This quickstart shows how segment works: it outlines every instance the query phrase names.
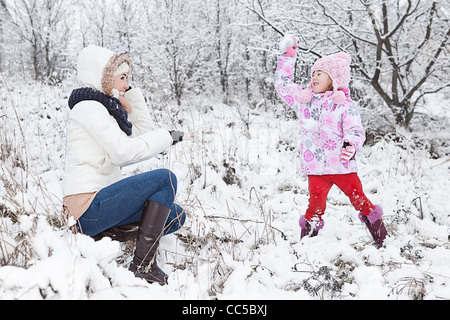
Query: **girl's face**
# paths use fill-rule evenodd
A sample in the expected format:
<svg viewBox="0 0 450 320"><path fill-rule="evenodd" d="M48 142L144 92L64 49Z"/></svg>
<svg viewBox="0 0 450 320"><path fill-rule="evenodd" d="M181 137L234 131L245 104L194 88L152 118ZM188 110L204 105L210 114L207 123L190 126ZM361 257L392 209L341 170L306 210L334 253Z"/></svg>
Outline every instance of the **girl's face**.
<svg viewBox="0 0 450 320"><path fill-rule="evenodd" d="M322 93L327 91L331 91L333 88L333 83L331 79L327 73L320 70L318 70L313 72L313 75L311 83L314 93Z"/></svg>
<svg viewBox="0 0 450 320"><path fill-rule="evenodd" d="M119 91L120 96L123 96L125 92L125 91L129 89L128 81L128 77L127 73L123 73L125 74L120 74L114 77L113 88Z"/></svg>

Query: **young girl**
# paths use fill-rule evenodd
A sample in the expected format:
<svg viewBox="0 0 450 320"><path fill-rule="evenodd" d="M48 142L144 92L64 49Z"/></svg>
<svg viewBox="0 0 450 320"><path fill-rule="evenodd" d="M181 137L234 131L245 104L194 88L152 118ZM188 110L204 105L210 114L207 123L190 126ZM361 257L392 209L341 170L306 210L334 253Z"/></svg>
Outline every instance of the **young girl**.
<svg viewBox="0 0 450 320"><path fill-rule="evenodd" d="M285 37L280 43L280 52L285 53L279 56L275 77L275 86L278 93L288 105L296 111L300 122L302 142L300 150L302 171L308 175L309 203L305 215L300 216L301 238L307 235L316 236L324 224L322 217L325 211L327 194L333 185L338 186L350 200L354 208L359 211L359 218L368 228L377 247L381 247L386 236L387 232L382 219L383 212L380 206L372 204L363 191L361 183L357 173L357 166L355 156L362 146L365 140L365 136L357 107L353 104L349 95L350 69L351 59L346 53L342 52L318 59L312 67L312 80L305 90L292 82L292 75L297 54L297 45L295 37Z"/></svg>
<svg viewBox="0 0 450 320"><path fill-rule="evenodd" d="M130 265L130 269L136 276L162 285L167 283L167 275L156 265L155 258L160 238L179 229L185 221L185 214L182 208L174 203L177 186L176 176L167 169L158 169L122 179L121 167L133 164L150 158L169 148L173 144L182 140L182 132L163 130L153 130L152 121L143 96L139 88L129 88L128 80L131 69L131 57L129 53L115 53L107 49L95 46L89 46L80 52L77 65L78 78L81 87L73 91L68 102L70 108L69 127L67 135L67 149L65 169L63 177L64 211L67 217L76 221L74 229L97 240L105 236L121 241L137 238L133 261Z"/></svg>

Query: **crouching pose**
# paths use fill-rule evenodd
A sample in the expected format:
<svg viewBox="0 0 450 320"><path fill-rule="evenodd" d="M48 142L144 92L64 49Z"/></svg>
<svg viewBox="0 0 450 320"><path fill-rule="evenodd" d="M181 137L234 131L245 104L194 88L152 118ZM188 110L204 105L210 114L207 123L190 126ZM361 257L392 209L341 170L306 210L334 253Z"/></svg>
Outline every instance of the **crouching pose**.
<svg viewBox="0 0 450 320"><path fill-rule="evenodd" d="M352 205L359 213L359 218L368 228L377 247L381 247L387 233L383 220L383 212L381 207L373 204L364 194L360 179L357 174L357 165L355 156L362 146L365 140L365 135L357 107L353 104L349 94L350 70L351 59L346 53L342 52L318 59L312 67L312 80L305 90L292 82L292 75L297 55L297 45L295 37L285 37L280 43L280 50L283 54L279 55L275 76L275 86L278 93L285 102L296 111L300 122L302 142L300 150L302 171L308 175L309 203L305 215L300 216L301 238L307 235L316 236L325 223L322 219L326 206L326 199L330 188L334 185L338 186L350 200Z"/></svg>
<svg viewBox="0 0 450 320"><path fill-rule="evenodd" d="M180 229L185 220L185 213L181 207L174 203L177 186L176 176L167 169L158 169L122 179L121 167L129 165L151 158L167 149L173 144L182 140L183 132L163 130L153 130L152 121L143 96L139 89L129 87L128 80L131 70L131 58L129 53L115 53L102 47L90 46L81 51L78 58L77 69L80 88L73 90L68 102L70 109L65 170L63 176L63 204L66 217L76 223L72 228L97 240L105 236L121 241L137 238L134 257L129 268L136 276L162 285L167 283L167 275L157 266L155 258L161 237Z"/></svg>

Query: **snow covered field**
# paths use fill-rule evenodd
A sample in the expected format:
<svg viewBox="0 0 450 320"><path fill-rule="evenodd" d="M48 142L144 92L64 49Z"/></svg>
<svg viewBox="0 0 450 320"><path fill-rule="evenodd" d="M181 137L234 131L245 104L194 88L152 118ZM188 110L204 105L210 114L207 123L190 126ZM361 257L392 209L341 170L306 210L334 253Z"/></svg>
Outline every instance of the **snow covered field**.
<svg viewBox="0 0 450 320"><path fill-rule="evenodd" d="M8 85L9 91L3 85L0 91L1 158L0 203L0 299L395 299L450 299L450 223L447 202L450 189L450 162L448 157L432 159L425 149L407 139L413 135L450 137L448 115L441 112L450 103L439 95L423 111L445 118L446 129L439 131L429 127L403 133L405 140L400 144L382 140L373 146L365 146L359 156L359 174L368 197L383 207L389 235L380 251L371 245L371 236L344 195L335 186L330 191L324 228L317 237L299 240L298 218L306 210L308 198L306 177L300 173L297 147L299 143L298 124L281 104L253 110L243 105L226 105L200 97L193 98L179 108L170 103L149 103L156 126L187 131L194 130L199 134L195 140L178 144L167 153L144 163L123 169L126 175L162 167L170 168L178 177L177 201L189 213L185 228L162 239L158 265L170 275L168 286L151 285L134 277L127 269L133 250L133 244L122 244L106 238L96 242L87 236L71 234L62 223L60 178L64 162L66 119L69 111L66 100L71 90L70 86L52 87L32 84Z"/></svg>

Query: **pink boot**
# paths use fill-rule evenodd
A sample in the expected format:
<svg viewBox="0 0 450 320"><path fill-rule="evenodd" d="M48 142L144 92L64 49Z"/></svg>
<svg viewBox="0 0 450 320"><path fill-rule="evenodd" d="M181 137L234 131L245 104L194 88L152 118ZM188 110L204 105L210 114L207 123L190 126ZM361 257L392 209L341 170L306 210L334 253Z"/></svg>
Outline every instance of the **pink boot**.
<svg viewBox="0 0 450 320"><path fill-rule="evenodd" d="M376 248L382 247L385 238L387 234L387 231L382 218L383 214L382 208L380 206L376 205L374 209L366 216L362 215L360 211L359 215L358 215L361 222L365 223L371 234L374 240Z"/></svg>
<svg viewBox="0 0 450 320"><path fill-rule="evenodd" d="M315 225L313 229L312 228L312 224L306 219L304 215L302 215L299 220L299 224L301 228L301 240L304 236L308 235L311 237L317 236L318 233L320 229L322 229L324 225L324 221L322 219L318 221Z"/></svg>

